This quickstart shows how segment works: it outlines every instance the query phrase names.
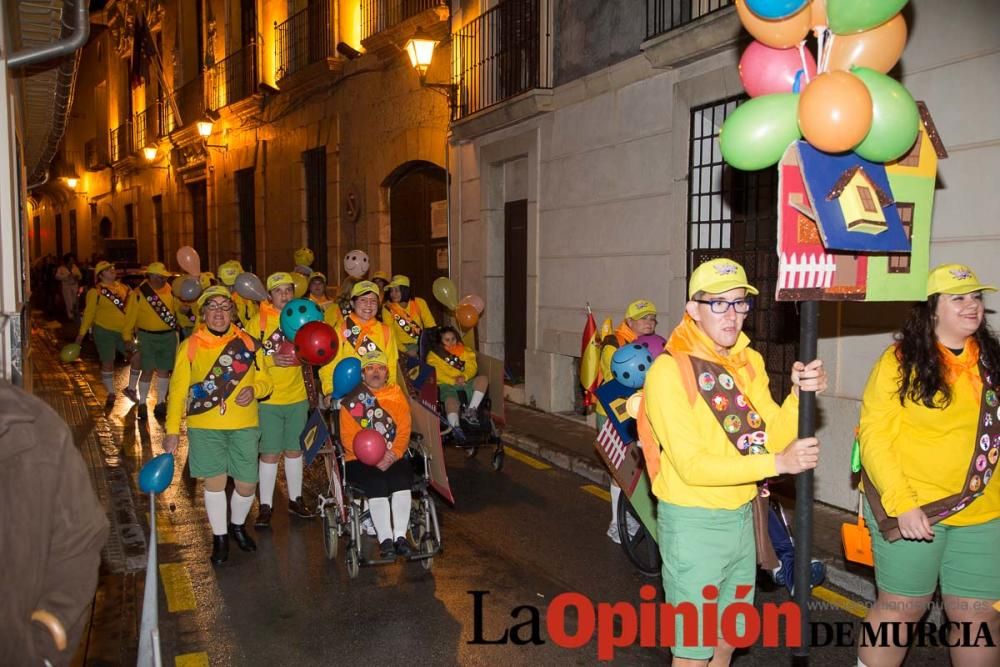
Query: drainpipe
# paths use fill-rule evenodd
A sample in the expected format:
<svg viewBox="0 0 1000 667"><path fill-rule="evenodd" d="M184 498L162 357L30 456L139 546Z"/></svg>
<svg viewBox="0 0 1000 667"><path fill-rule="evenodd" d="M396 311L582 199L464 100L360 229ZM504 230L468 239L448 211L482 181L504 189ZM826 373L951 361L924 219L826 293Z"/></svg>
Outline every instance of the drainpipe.
<svg viewBox="0 0 1000 667"><path fill-rule="evenodd" d="M47 61L51 59L71 54L86 44L89 34L89 13L87 0L65 0L63 14L63 32L69 35L43 47L23 50L11 54L7 61L8 68L19 68ZM73 24L67 23L67 15L72 12L75 19Z"/></svg>

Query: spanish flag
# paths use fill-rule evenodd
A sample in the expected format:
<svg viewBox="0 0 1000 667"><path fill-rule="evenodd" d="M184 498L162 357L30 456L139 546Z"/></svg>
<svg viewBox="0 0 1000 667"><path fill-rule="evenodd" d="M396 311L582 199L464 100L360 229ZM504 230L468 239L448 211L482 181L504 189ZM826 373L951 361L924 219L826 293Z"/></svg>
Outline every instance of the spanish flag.
<svg viewBox="0 0 1000 667"><path fill-rule="evenodd" d="M600 340L597 334L597 324L588 302L587 307L587 319L581 341L581 357L579 373L580 381L584 389L584 405L588 407L594 403L595 398L594 393L600 382Z"/></svg>

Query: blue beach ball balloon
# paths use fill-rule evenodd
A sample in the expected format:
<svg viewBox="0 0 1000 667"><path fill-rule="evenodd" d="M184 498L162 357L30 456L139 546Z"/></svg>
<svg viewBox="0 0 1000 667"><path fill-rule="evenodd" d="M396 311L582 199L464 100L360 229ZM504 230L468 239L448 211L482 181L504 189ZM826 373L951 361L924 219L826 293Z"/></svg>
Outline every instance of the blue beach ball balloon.
<svg viewBox="0 0 1000 667"><path fill-rule="evenodd" d="M633 343L620 347L614 354L611 363L611 369L615 379L621 384L632 389L640 389L643 385L648 370L653 362L653 357L648 348L642 344Z"/></svg>

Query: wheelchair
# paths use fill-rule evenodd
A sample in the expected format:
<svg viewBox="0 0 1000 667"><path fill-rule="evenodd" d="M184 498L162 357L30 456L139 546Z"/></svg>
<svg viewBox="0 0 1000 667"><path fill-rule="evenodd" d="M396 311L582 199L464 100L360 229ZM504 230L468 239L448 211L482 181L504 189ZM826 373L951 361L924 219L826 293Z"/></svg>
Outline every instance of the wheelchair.
<svg viewBox="0 0 1000 667"><path fill-rule="evenodd" d="M492 417L491 408L491 400L488 396L484 397L477 410L478 425L470 424L464 415L468 405L468 396L464 390L459 390L458 394L460 403L460 427L465 438L461 441L456 437L444 416L446 414L443 401L437 400L437 413L442 421L442 445L451 445L464 450L467 458L472 458L476 456L480 447L493 446L493 451L491 462L492 466L497 473L502 470L505 459L505 451L500 432Z"/></svg>
<svg viewBox="0 0 1000 667"><path fill-rule="evenodd" d="M339 438L331 437L332 444L320 449L328 475L329 487L327 492L319 494L319 510L323 519L324 543L327 558L333 560L337 558L340 540L344 540L345 554L348 576L353 579L359 574L360 567L393 563L397 558L383 559L378 557L377 538L367 536L362 527L365 520L370 518L367 500L362 490L345 479L346 461L344 450ZM435 503L430 492L430 478L429 455L422 444L423 438L420 434L413 434L406 455L414 467L413 499L408 530L415 549L406 561L419 561L425 570L430 570L435 556L441 551L441 536Z"/></svg>

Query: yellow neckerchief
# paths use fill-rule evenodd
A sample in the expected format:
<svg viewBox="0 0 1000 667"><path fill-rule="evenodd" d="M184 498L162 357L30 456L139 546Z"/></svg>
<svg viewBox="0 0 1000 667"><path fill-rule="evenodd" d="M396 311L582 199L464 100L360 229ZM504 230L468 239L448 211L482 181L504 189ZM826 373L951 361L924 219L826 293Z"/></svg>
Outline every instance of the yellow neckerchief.
<svg viewBox="0 0 1000 667"><path fill-rule="evenodd" d="M235 337L239 337L251 352L257 351L257 345L254 339L239 328L231 324L226 334L217 335L208 330L207 324L201 323L189 338L187 352L188 362L193 362L199 349L215 349L225 346Z"/></svg>
<svg viewBox="0 0 1000 667"><path fill-rule="evenodd" d="M980 348L975 338L969 337L965 342L961 355L956 355L938 341L937 345L944 372L944 380L950 386L954 386L962 375L968 375L976 393L982 393L983 381L980 375L979 364Z"/></svg>
<svg viewBox="0 0 1000 667"><path fill-rule="evenodd" d="M619 347L625 345L634 341L637 337L636 333L629 327L627 323L623 320L614 332L614 334L618 342Z"/></svg>
<svg viewBox="0 0 1000 667"><path fill-rule="evenodd" d="M730 348L727 355L722 355L717 352L714 343L689 315L685 314L680 324L673 330L665 349L676 359L681 371L681 376L692 405L699 396L694 373L688 357L693 356L720 365L735 377L737 372L747 367L751 381L755 375L747 353L750 342L749 338L741 332L734 346Z"/></svg>

